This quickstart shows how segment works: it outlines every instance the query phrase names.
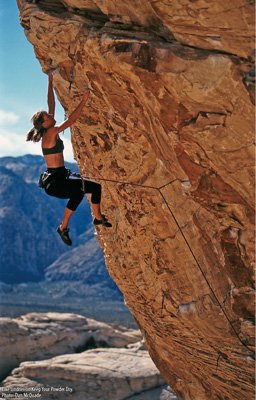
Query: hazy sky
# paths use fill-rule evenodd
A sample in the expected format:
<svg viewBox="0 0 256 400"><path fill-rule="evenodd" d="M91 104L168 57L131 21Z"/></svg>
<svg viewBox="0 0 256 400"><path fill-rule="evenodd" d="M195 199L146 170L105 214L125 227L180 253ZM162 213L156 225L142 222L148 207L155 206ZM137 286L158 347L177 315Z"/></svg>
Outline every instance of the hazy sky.
<svg viewBox="0 0 256 400"><path fill-rule="evenodd" d="M18 8L16 4L16 0L0 0L0 157L5 156L16 156L26 154L41 154L41 147L39 143L26 142L25 137L27 132L32 126L30 120L34 112L41 109L47 109L47 77L42 71L40 64L36 58L33 50L33 46L29 43L19 22ZM64 153L66 161L73 161L73 155L68 133L66 130L64 138L65 149ZM61 106L57 105L56 121L61 123L64 118L64 112Z"/></svg>

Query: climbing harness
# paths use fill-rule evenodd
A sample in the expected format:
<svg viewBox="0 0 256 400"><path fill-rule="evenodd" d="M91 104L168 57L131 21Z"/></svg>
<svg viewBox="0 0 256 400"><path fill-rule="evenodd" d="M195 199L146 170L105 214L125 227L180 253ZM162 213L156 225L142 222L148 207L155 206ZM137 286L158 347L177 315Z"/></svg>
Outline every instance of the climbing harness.
<svg viewBox="0 0 256 400"><path fill-rule="evenodd" d="M82 190L85 194L85 180L86 178L82 176L81 175L80 173L72 172L71 171L69 175L72 179L73 176L73 178L77 178L81 179L82 183Z"/></svg>
<svg viewBox="0 0 256 400"><path fill-rule="evenodd" d="M58 179L61 177L62 178L67 178L72 174L70 170L64 167L59 172L57 169L54 171L48 171L48 170L41 173L39 177L38 186L43 189L48 189L52 183L53 183Z"/></svg>

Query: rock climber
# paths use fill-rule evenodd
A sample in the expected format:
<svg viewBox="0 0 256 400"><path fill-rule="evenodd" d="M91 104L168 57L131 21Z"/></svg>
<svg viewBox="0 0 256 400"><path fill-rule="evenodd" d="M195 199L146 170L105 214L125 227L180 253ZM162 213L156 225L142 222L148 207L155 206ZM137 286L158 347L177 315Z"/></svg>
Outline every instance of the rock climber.
<svg viewBox="0 0 256 400"><path fill-rule="evenodd" d="M81 202L85 193L91 194L91 206L94 217L93 222L94 225L101 225L108 228L112 226L105 216L101 212L101 185L96 182L70 176L70 171L65 168L63 152L64 148L63 142L59 136L59 133L70 127L80 116L83 108L89 98L90 90L88 89L83 93L81 101L75 109L64 122L57 126L54 118L55 110L55 99L53 87L53 72L48 72L48 112L44 111L36 112L32 117L33 128L27 134L27 141L39 142L42 138L41 145L47 169L40 177L39 186L43 187L45 191L48 195L63 199L69 199L65 209L62 221L57 228L57 232L65 244L71 246L72 242L69 235L69 230L68 226L70 218Z"/></svg>

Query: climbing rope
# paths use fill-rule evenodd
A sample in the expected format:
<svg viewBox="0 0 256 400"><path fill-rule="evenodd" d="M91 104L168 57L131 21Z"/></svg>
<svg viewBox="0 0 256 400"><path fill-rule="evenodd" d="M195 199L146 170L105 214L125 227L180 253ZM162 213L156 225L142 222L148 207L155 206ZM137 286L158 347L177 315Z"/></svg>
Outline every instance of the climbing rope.
<svg viewBox="0 0 256 400"><path fill-rule="evenodd" d="M124 182L117 180L98 177L91 177L83 175L76 173L74 173L71 175L79 177L83 179L103 181L113 183L138 187L142 187L148 189L152 189L157 190L162 198L174 220L186 244L202 275L214 297L219 306L230 325L233 331L240 342L251 354L252 351L247 345L240 337L233 325L221 303L218 299L214 292L214 290L211 285L200 264L196 257L196 256L180 225L172 210L164 196L161 190L179 179L175 179L159 187L128 182Z"/></svg>
<svg viewBox="0 0 256 400"><path fill-rule="evenodd" d="M73 173L72 175L83 179L96 180L102 181L119 184L127 185L149 189L157 190L160 194L179 230L186 244L202 275L214 297L219 306L230 325L235 334L240 342L248 351L253 352L240 337L233 325L221 303L215 294L213 289L202 268L194 253L192 248L189 243L178 221L163 194L161 190L176 181L178 179L175 179L159 187L152 186L120 181L119 180L109 179L97 177L91 177L83 175L77 173ZM69 87L69 95L70 95L72 84L74 81L74 66L70 74ZM66 112L65 117L66 119Z"/></svg>

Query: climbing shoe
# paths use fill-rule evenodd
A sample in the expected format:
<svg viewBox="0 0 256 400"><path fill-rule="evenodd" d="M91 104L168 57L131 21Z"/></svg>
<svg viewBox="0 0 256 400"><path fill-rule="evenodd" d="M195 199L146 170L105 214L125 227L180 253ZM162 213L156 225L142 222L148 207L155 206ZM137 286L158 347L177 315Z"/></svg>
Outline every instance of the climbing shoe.
<svg viewBox="0 0 256 400"><path fill-rule="evenodd" d="M60 225L57 229L57 232L60 236L63 241L66 245L71 246L72 244L72 242L69 236L69 230L68 228L61 230Z"/></svg>
<svg viewBox="0 0 256 400"><path fill-rule="evenodd" d="M102 214L102 218L103 219L99 220L95 218L94 217L93 224L97 226L97 225L101 225L108 228L112 227L112 225L107 219L104 214L103 216Z"/></svg>

